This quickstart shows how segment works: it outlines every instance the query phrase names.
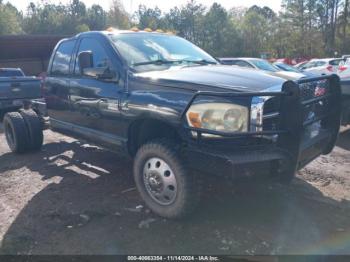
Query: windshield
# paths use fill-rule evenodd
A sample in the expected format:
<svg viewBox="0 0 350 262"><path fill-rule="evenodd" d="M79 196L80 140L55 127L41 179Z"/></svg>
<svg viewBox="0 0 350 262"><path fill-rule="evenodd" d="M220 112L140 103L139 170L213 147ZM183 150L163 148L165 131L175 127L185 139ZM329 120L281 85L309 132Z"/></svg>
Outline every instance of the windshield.
<svg viewBox="0 0 350 262"><path fill-rule="evenodd" d="M304 66L303 68L306 69L317 67L322 66L324 66L327 62L320 60L315 60L311 61Z"/></svg>
<svg viewBox="0 0 350 262"><path fill-rule="evenodd" d="M280 71L279 69L268 62L264 60L250 60L250 62L254 64L257 68L262 70L274 72Z"/></svg>
<svg viewBox="0 0 350 262"><path fill-rule="evenodd" d="M184 39L176 36L170 35L150 33L126 33L120 34L111 35L110 38L121 55L127 62L129 66L138 71L165 70L174 65L178 65L178 61L189 63L192 61L213 63L217 63L215 59L195 45Z"/></svg>
<svg viewBox="0 0 350 262"><path fill-rule="evenodd" d="M282 63L278 63L274 64L274 65L280 68L285 71L296 72L298 73L301 72L297 69L289 65Z"/></svg>
<svg viewBox="0 0 350 262"><path fill-rule="evenodd" d="M5 70L7 69L1 70L0 68L0 77L19 77L23 76L23 73L19 70Z"/></svg>

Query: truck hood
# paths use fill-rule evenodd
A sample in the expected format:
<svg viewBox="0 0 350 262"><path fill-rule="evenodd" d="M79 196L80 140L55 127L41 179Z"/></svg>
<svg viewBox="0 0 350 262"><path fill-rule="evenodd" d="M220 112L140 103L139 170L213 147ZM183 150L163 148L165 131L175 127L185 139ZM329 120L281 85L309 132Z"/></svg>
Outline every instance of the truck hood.
<svg viewBox="0 0 350 262"><path fill-rule="evenodd" d="M176 87L187 88L198 90L204 89L204 86L208 88L223 89L235 91L244 91L259 92L269 88L278 86L281 87L285 81L287 80L276 75L272 75L262 71L229 66L225 65L210 65L206 66L176 67L162 71L153 71L134 74L137 79L150 81L153 83L161 85L168 85Z"/></svg>

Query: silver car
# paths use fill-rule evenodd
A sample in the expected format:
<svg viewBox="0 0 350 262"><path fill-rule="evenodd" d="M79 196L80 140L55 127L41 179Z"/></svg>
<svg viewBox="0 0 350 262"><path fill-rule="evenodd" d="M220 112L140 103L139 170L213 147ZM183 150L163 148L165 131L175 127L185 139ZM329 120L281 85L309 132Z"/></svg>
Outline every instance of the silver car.
<svg viewBox="0 0 350 262"><path fill-rule="evenodd" d="M287 79L296 79L305 77L309 74L307 74L296 72L286 71L281 69L274 65L263 59L257 58L219 58L219 60L222 64L226 65L230 65L244 67L253 69L262 70L269 74Z"/></svg>

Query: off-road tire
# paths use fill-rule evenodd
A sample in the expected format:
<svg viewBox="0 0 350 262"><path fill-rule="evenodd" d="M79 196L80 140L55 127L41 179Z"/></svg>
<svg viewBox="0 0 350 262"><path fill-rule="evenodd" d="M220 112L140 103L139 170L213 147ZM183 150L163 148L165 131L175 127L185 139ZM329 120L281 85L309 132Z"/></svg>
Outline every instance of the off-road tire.
<svg viewBox="0 0 350 262"><path fill-rule="evenodd" d="M158 139L147 143L140 147L135 157L133 169L135 182L138 190L146 205L156 214L162 217L174 219L182 218L190 214L195 209L199 202L201 189L201 181L197 175L189 172L185 166L184 161L180 158L178 150L173 142L166 139ZM165 161L173 171L177 184L177 192L173 203L166 205L161 205L154 200L147 191L144 181L144 175L143 171L145 165L148 160L155 157Z"/></svg>
<svg viewBox="0 0 350 262"><path fill-rule="evenodd" d="M28 149L32 151L37 151L41 149L43 142L43 127L42 122L36 113L36 112L31 109L27 110L21 110L20 113L23 118L28 130L29 135L30 139L29 147Z"/></svg>
<svg viewBox="0 0 350 262"><path fill-rule="evenodd" d="M3 122L5 135L8 145L13 153L22 153L27 152L29 147L30 143L29 133L27 127L23 118L20 113L16 112L11 112L5 114Z"/></svg>

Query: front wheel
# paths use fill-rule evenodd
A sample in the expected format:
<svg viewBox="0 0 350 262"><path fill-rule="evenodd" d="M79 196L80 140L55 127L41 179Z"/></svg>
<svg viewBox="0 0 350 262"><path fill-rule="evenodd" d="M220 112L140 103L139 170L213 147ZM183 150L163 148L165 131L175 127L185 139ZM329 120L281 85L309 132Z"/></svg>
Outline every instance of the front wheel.
<svg viewBox="0 0 350 262"><path fill-rule="evenodd" d="M155 213L163 217L170 218L180 218L185 216L192 212L198 203L200 198L200 192L201 184L198 178L193 174L189 173L174 146L169 140L156 140L145 144L138 150L134 162L134 179L139 192L148 207Z"/></svg>

